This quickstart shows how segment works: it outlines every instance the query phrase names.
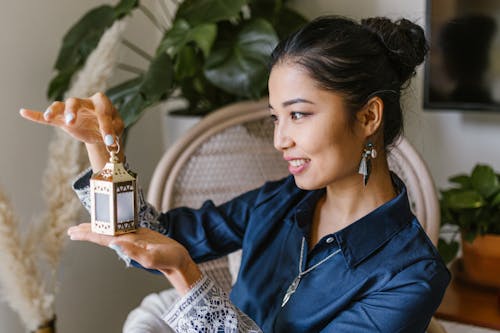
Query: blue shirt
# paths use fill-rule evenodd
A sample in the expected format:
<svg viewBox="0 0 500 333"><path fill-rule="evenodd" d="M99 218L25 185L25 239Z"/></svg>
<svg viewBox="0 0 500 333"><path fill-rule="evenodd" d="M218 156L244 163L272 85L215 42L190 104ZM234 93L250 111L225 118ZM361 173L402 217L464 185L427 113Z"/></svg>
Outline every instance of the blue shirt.
<svg viewBox="0 0 500 333"><path fill-rule="evenodd" d="M297 188L292 176L280 181L267 183L262 187L244 194L218 207L208 200L200 209L178 208L162 214L159 219L167 234L186 246L195 261L200 262L219 257L242 248L242 259L238 279L233 288L230 297L234 304L249 316L266 332L424 332L433 314L440 303L450 279L450 274L433 245L411 211L404 184L394 175L394 182L399 191L397 197L338 232L325 236L309 251L307 241L316 203L326 190L306 191ZM304 276L297 289L285 306L280 306L287 289L299 272L301 243L304 236L307 242L304 246L302 272L318 263L336 251L340 251Z"/></svg>

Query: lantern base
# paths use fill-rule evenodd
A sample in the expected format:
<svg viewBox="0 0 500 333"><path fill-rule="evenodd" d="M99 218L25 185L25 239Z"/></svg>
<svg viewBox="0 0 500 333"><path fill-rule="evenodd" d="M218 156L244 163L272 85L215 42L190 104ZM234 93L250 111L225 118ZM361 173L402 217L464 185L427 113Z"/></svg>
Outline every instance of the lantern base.
<svg viewBox="0 0 500 333"><path fill-rule="evenodd" d="M136 224L134 221L118 223L116 226L109 222L105 222L93 221L91 224L91 228L92 232L99 234L114 236L137 231Z"/></svg>

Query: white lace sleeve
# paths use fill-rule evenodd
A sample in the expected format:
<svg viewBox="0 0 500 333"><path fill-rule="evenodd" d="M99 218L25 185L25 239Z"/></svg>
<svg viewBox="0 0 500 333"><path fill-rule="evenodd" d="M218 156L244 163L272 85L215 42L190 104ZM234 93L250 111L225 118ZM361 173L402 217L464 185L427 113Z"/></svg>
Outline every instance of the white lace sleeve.
<svg viewBox="0 0 500 333"><path fill-rule="evenodd" d="M138 211L139 226L148 228L166 235L166 228L159 222L158 218L160 214L154 207L145 200L142 190L138 184L138 199L139 213ZM91 203L90 198L90 178L92 174L92 170L89 168L80 174L73 183L73 188L83 206L90 212Z"/></svg>
<svg viewBox="0 0 500 333"><path fill-rule="evenodd" d="M163 315L163 320L176 332L214 332L235 333L239 332L252 333L262 332L258 326L245 314L236 307L229 299L229 298L210 278L203 276L201 280L183 297L179 299L165 315Z"/></svg>

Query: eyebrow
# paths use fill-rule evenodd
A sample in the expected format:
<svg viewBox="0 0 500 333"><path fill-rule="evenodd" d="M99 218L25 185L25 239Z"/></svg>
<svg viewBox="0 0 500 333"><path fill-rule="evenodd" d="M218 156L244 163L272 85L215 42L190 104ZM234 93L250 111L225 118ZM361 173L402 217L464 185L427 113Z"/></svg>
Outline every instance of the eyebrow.
<svg viewBox="0 0 500 333"><path fill-rule="evenodd" d="M294 104L301 103L314 104L313 102L302 98L295 98L297 99L293 99L283 102L282 105L283 107L287 107ZM271 109L273 109L273 108L269 103L268 107Z"/></svg>

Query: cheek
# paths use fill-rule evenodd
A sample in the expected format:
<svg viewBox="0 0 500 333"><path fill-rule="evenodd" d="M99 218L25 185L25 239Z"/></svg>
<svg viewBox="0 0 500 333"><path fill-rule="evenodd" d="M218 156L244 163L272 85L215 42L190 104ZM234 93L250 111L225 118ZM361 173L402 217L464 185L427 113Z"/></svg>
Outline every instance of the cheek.
<svg viewBox="0 0 500 333"><path fill-rule="evenodd" d="M326 169L331 168L337 169L341 168L352 169L356 166L361 158L360 142L358 143L353 134L346 130L341 129L331 130L318 130L315 134L318 139L315 144L310 145L311 151L318 159L321 164L321 167Z"/></svg>

